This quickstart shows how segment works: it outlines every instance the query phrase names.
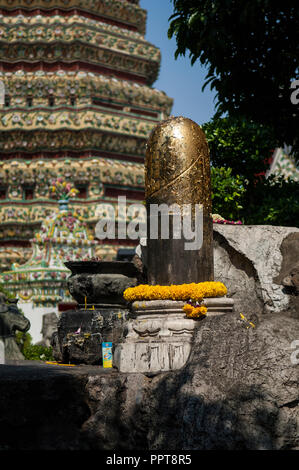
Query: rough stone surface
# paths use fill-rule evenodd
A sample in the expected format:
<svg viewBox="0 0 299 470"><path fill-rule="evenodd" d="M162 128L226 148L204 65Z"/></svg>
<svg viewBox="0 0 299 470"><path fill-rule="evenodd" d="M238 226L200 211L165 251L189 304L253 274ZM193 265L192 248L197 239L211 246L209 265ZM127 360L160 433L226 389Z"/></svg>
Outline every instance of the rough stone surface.
<svg viewBox="0 0 299 470"><path fill-rule="evenodd" d="M220 225L214 224L214 266L215 280L224 282L228 289L228 295L235 300L235 309L245 314L275 312L285 311L291 308L293 301L293 293L287 290L283 284L284 277L288 275L299 261L299 229L291 227L263 226Z"/></svg>
<svg viewBox="0 0 299 470"><path fill-rule="evenodd" d="M78 262L67 262L66 265L72 272L71 276L67 279L67 285L70 293L75 300L82 306L86 303L90 306L126 305L123 297L123 293L126 288L135 286L140 272L133 262L115 261L106 262L98 261L80 261Z"/></svg>
<svg viewBox="0 0 299 470"><path fill-rule="evenodd" d="M52 340L53 354L55 359L66 363L70 362L77 364L101 364L102 358L102 342L113 342L113 352L116 344L122 341L125 331L129 310L121 307L107 308L102 307L93 310L87 309L69 310L62 313L58 322L58 331L53 335Z"/></svg>
<svg viewBox="0 0 299 470"><path fill-rule="evenodd" d="M236 313L208 318L198 323L190 356L185 366L180 370L156 374L119 373L114 369L107 370L94 366L61 367L42 364L22 366L1 366L0 383L0 438L1 448L12 449L37 449L142 450L243 449L299 449L299 406L298 365L294 361L294 341L299 339L299 322L289 314L273 313L262 317L253 327Z"/></svg>
<svg viewBox="0 0 299 470"><path fill-rule="evenodd" d="M89 418L90 411L84 397L85 393L86 376L74 371L70 372L68 367L54 367L28 361L14 362L14 365L8 364L1 366L0 371L0 450L59 450L84 448L85 444L80 441L82 424Z"/></svg>
<svg viewBox="0 0 299 470"><path fill-rule="evenodd" d="M198 329L190 359L184 369L163 380L157 377L153 379L151 394L153 398L151 405L151 418L154 423L158 418L157 407L160 402L160 429L168 431L156 432L152 429L149 439L151 449L167 448L202 449L292 449L299 447L298 432L299 409L298 378L298 366L291 363L292 341L299 337L297 320L273 314L255 328L248 327L247 323L235 316L223 316L202 322ZM163 402L163 396L168 398Z"/></svg>
<svg viewBox="0 0 299 470"><path fill-rule="evenodd" d="M267 312L292 311L294 316L299 316L299 284L298 275L299 253L299 229L294 227L264 226L230 225L213 224L214 251L214 279L224 283L228 289L228 297L234 298L236 311L249 315L254 314L260 315ZM146 239L142 238L136 250L137 255L142 259L145 273L147 268L147 246Z"/></svg>

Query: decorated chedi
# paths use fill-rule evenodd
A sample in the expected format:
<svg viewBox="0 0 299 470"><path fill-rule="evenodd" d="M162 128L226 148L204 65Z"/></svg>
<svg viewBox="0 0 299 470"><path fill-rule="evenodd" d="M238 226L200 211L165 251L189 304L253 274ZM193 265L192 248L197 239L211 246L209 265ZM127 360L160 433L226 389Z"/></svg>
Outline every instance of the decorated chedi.
<svg viewBox="0 0 299 470"><path fill-rule="evenodd" d="M185 364L190 354L193 334L196 325L207 316L218 316L232 312L234 301L226 297L227 289L223 283L214 281L213 244L213 222L211 194L209 149L204 133L196 123L189 119L181 117L173 117L164 121L155 128L148 139L145 168L147 223L146 261L149 284L128 288L124 293L124 298L131 303L132 316L128 323L128 333L123 344L119 344L116 353L116 364L121 372L152 372L172 370L180 368Z"/></svg>
<svg viewBox="0 0 299 470"><path fill-rule="evenodd" d="M19 300L19 306L30 321L31 327L29 332L32 337L34 343L41 339L41 332L43 315L55 312L58 318L60 310L74 306L75 302L67 288L67 278L70 272L63 262L72 260L91 259L95 256L95 248L97 243L87 231L86 221L75 211L69 200L76 196L77 190L69 183L59 178L52 181L50 189L52 196L56 198L59 205L59 212L53 211L51 215L45 219L40 229L31 241L32 245L32 256L26 263L21 265L14 263L11 270L1 273L1 281L6 290L15 295Z"/></svg>
<svg viewBox="0 0 299 470"><path fill-rule="evenodd" d="M30 241L45 219L57 208L51 199L50 180L61 177L68 182L74 183L79 192L73 200L73 207L86 223L91 233L105 211L105 203L116 205L118 196L126 196L129 202L144 200L144 160L146 139L155 125L170 114L172 99L152 86L158 76L160 64L160 50L145 39L146 11L141 8L138 0L3 0L0 6L0 83L5 87L4 105L0 106L0 270L8 270L13 262L23 263L28 260L32 252ZM97 247L97 256L107 260L116 258L118 249L135 245L129 240L107 240Z"/></svg>

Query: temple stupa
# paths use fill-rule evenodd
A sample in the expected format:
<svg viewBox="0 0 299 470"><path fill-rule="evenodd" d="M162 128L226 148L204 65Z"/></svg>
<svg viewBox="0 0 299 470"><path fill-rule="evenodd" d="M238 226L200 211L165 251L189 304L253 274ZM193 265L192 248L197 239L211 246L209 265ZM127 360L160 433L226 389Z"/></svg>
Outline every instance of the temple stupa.
<svg viewBox="0 0 299 470"><path fill-rule="evenodd" d="M61 177L75 185L79 192L72 202L72 208L85 222L88 235L94 236L94 228L102 213L101 204L116 204L118 196L126 196L129 203L144 200L144 161L146 140L155 125L170 114L173 101L164 92L151 88L159 73L160 50L145 40L146 12L139 5L138 0L4 0L0 4L0 77L5 89L4 105L0 106L0 271L10 269L12 263L25 264L33 254L30 241L40 229L41 225L54 211L58 212L57 204L51 199L49 190L51 179ZM138 243L130 240L109 240L96 246L96 255L105 260L115 259L118 249Z"/></svg>
<svg viewBox="0 0 299 470"><path fill-rule="evenodd" d="M74 307L74 300L68 291L66 281L70 274L64 263L68 261L78 261L95 257L95 248L97 243L87 231L85 221L71 206L69 199L65 199L57 201L58 212L54 211L42 224L41 228L31 241L32 245L32 257L24 264L14 263L9 271L0 272L0 282L8 291L19 299L18 305L31 323L30 332L34 343L42 339L41 334L43 315L54 312L58 320L60 311L66 309Z"/></svg>

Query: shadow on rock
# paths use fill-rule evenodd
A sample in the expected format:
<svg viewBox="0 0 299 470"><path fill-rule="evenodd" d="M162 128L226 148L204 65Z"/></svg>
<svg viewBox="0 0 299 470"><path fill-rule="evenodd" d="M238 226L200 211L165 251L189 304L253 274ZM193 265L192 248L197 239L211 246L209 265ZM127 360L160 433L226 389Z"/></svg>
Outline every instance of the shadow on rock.
<svg viewBox="0 0 299 470"><path fill-rule="evenodd" d="M298 326L293 319L270 315L256 328L248 328L235 316L209 320L199 325L190 358L186 366L180 371L157 375L151 379L151 384L145 388L142 402L132 417L131 426L142 419L147 424L144 430L144 442L147 441L147 448L151 450L167 449L172 450L193 450L224 449L228 450L263 449L298 449L298 419L299 415L298 378L297 366L291 363L291 341L299 336Z"/></svg>

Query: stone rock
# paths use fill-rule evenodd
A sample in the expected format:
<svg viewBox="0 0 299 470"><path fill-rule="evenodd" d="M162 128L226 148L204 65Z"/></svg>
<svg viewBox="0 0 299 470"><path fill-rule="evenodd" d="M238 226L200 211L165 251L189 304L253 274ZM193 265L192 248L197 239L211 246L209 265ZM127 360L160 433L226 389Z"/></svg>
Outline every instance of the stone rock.
<svg viewBox="0 0 299 470"><path fill-rule="evenodd" d="M236 314L229 314L208 318L198 324L190 356L185 367L176 371L154 374L121 374L114 380L97 376L90 377L86 387L88 402L92 404L91 416L83 425L83 442L87 439L93 449L112 449L168 451L187 450L299 450L299 415L298 364L292 362L293 340L299 337L299 326L297 320L287 315L282 319L280 314L274 313L263 317L263 321L255 327L250 326Z"/></svg>
<svg viewBox="0 0 299 470"><path fill-rule="evenodd" d="M265 314L254 328L236 313L209 317L198 323L195 331L191 353L185 366L179 370L154 374L130 373L118 373L113 369L105 370L97 366L62 367L24 361L24 365L1 365L0 386L0 450L45 450L49 449L126 451L130 452L142 450L161 451L221 450L299 450L299 438L298 345L297 350L297 361L294 361L294 340L299 340L299 322L288 313L282 317L280 313Z"/></svg>
<svg viewBox="0 0 299 470"><path fill-rule="evenodd" d="M69 291L73 298L77 301L79 305L84 307L85 302L90 306L127 305L122 295L125 289L136 285L139 272L135 265L131 262L117 261L103 262L89 261L81 262L66 262L65 264L72 272L71 276L67 279L67 284Z"/></svg>
<svg viewBox="0 0 299 470"><path fill-rule="evenodd" d="M146 269L143 263L142 264L141 256L136 252L132 260L132 262L136 268L137 270L137 284L147 284L147 276Z"/></svg>
<svg viewBox="0 0 299 470"><path fill-rule="evenodd" d="M289 287L293 289L296 294L299 294L299 263L296 264L291 270L289 274L285 277L283 279L282 283L285 287Z"/></svg>
<svg viewBox="0 0 299 470"><path fill-rule="evenodd" d="M57 333L52 337L53 354L56 360L78 364L101 364L102 356L102 342L113 342L113 352L116 344L123 341L128 313L128 302L123 298L123 293L126 288L135 286L141 272L134 263L123 261L74 261L65 263L72 273L67 282L70 293L79 304L79 309L66 311L62 313L57 325Z"/></svg>
<svg viewBox="0 0 299 470"><path fill-rule="evenodd" d="M58 331L52 339L53 354L55 359L65 363L69 362L77 364L96 364L100 365L102 360L102 342L113 342L113 352L116 344L122 342L124 335L126 326L126 322L129 312L127 309L119 307L99 308L93 310L89 309L68 310L62 313L58 322Z"/></svg>
<svg viewBox="0 0 299 470"><path fill-rule="evenodd" d="M291 295L286 290L283 284L284 277L288 274L299 259L299 229L291 227L263 226L221 225L214 224L214 268L215 280L223 282L228 287L228 296L234 299L236 311L249 315L273 312L282 312L289 309L292 301Z"/></svg>
<svg viewBox="0 0 299 470"><path fill-rule="evenodd" d="M262 226L229 225L213 224L214 250L214 279L224 283L228 289L228 297L234 298L236 311L249 315L259 315L263 313L292 310L294 315L299 315L299 298L295 295L298 291L299 232L298 228L292 227ZM147 264L147 244L146 239L142 237L135 253L140 257L145 268Z"/></svg>
<svg viewBox="0 0 299 470"><path fill-rule="evenodd" d="M299 449L299 409L298 376L298 364L292 363L293 342L299 335L299 325L296 319L274 313L266 316L262 322L254 328L235 314L211 318L199 323L190 357L185 367L179 371L164 376L158 375L152 379L150 387L145 388L141 407L144 420L148 422L148 444L150 449L199 449L203 450L264 449Z"/></svg>
<svg viewBox="0 0 299 470"><path fill-rule="evenodd" d="M81 427L90 415L89 407L85 401L85 386L87 379L83 374L69 373L70 367L58 367L54 371L54 367L35 361L9 361L1 367L0 384L0 451L15 450L63 450L84 449L84 443L80 443L81 433Z"/></svg>

